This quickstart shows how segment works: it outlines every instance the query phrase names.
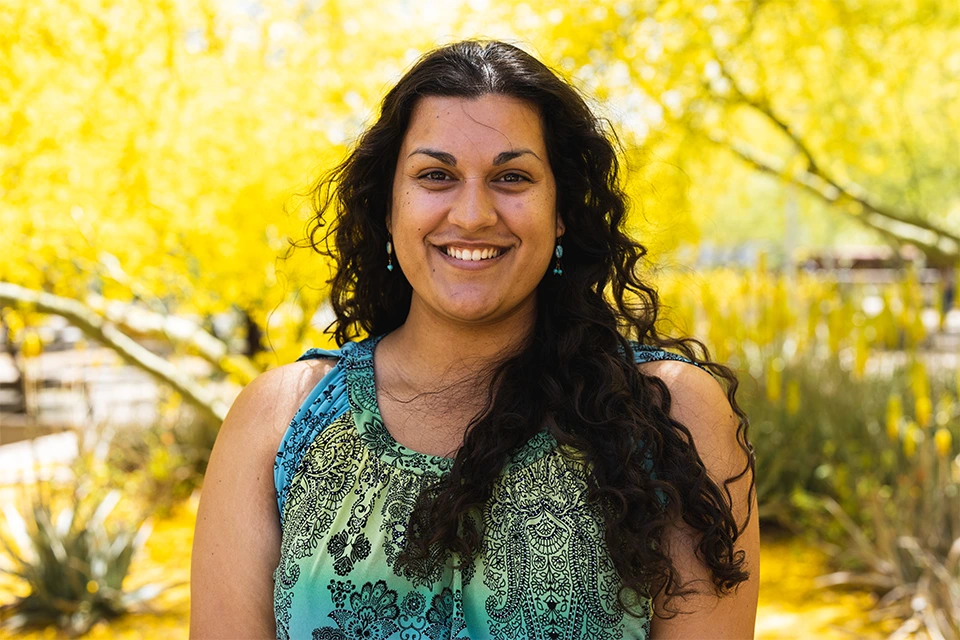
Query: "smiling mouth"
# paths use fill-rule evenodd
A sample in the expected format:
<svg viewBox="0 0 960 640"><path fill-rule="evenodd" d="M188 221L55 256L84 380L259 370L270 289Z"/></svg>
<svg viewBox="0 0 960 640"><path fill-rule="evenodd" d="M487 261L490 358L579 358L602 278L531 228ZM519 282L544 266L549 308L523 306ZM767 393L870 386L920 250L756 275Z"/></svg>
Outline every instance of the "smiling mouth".
<svg viewBox="0 0 960 640"><path fill-rule="evenodd" d="M492 259L498 257L504 253L506 249L494 247L479 249L472 249L458 248L453 246L439 247L447 255L458 260L467 261L479 261Z"/></svg>

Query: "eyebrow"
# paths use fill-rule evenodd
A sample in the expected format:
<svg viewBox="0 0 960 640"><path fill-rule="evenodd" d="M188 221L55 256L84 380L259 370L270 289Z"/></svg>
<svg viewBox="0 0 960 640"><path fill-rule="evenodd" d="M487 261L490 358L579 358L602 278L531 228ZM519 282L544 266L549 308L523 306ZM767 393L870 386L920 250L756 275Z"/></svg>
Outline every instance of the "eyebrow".
<svg viewBox="0 0 960 640"><path fill-rule="evenodd" d="M409 157L418 154L423 154L431 157L445 164L452 166L456 166L457 164L456 158L451 154L446 152L425 148L417 148L407 156Z"/></svg>
<svg viewBox="0 0 960 640"><path fill-rule="evenodd" d="M431 157L445 164L452 166L457 166L457 160L453 155L447 152L426 148L417 148L408 155L408 157L418 154L423 154ZM501 165L511 160L526 154L532 155L538 159L541 159L530 149L523 148L516 150L501 152L494 159L493 164L497 166Z"/></svg>
<svg viewBox="0 0 960 640"><path fill-rule="evenodd" d="M522 148L512 151L501 152L494 160L494 165L500 165L520 156L527 154L533 155L535 157L539 160L539 156L529 149Z"/></svg>

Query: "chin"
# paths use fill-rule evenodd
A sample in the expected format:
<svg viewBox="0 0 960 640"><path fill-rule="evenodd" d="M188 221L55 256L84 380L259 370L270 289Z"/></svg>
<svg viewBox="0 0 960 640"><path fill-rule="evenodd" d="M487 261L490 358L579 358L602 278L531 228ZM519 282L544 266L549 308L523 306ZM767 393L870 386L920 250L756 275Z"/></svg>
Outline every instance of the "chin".
<svg viewBox="0 0 960 640"><path fill-rule="evenodd" d="M463 299L458 301L448 300L446 304L439 305L439 309L447 317L462 323L477 324L492 324L521 314L535 302L529 298L519 302L512 302L498 298L487 298Z"/></svg>
<svg viewBox="0 0 960 640"><path fill-rule="evenodd" d="M503 287L493 287L489 286L473 287L454 286L435 288L429 296L421 296L414 293L413 305L432 315L460 324L491 324L509 318L535 306L535 294L519 299L513 296L506 296Z"/></svg>
<svg viewBox="0 0 960 640"><path fill-rule="evenodd" d="M467 323L480 323L495 318L498 314L498 310L497 305L491 304L471 304L469 305L458 305L448 306L442 309L446 316L457 321Z"/></svg>

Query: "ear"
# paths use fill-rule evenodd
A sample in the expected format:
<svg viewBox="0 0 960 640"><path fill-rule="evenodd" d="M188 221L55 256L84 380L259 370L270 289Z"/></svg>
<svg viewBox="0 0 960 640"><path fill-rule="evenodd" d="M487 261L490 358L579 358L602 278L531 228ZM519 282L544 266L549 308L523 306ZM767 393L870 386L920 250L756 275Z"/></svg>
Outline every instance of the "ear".
<svg viewBox="0 0 960 640"><path fill-rule="evenodd" d="M562 218L558 211L557 218L557 232L556 234L558 238L562 236L565 232L565 225Z"/></svg>
<svg viewBox="0 0 960 640"><path fill-rule="evenodd" d="M388 234L392 235L392 218L390 208L388 204L387 213L385 219L385 224Z"/></svg>

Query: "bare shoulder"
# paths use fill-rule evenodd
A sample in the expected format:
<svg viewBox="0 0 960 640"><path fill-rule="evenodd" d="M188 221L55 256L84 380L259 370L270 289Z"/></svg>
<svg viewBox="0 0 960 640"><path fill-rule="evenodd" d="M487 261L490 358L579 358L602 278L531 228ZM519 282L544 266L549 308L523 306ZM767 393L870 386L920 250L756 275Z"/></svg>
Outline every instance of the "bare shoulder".
<svg viewBox="0 0 960 640"><path fill-rule="evenodd" d="M224 429L242 432L247 436L256 434L266 438L280 438L308 394L336 364L336 359L314 359L284 365L261 374L243 389L230 409L230 414L224 424Z"/></svg>
<svg viewBox="0 0 960 640"><path fill-rule="evenodd" d="M638 367L643 374L660 378L666 385L674 402L697 409L722 408L729 408L729 403L724 390L719 381L708 372L700 367L687 362L675 360L662 360L640 364Z"/></svg>
<svg viewBox="0 0 960 640"><path fill-rule="evenodd" d="M736 437L739 421L720 382L704 369L686 362L674 360L665 360L640 364L639 369L645 375L660 378L668 389L671 399L670 416L689 429L695 445L708 470L715 477L729 477L742 471L745 459Z"/></svg>

